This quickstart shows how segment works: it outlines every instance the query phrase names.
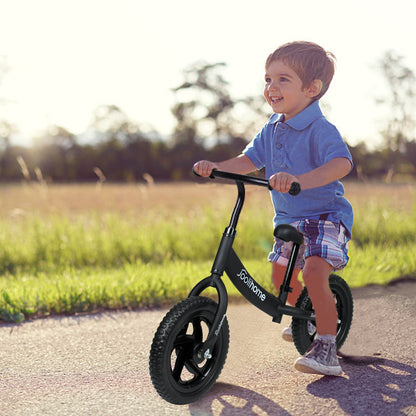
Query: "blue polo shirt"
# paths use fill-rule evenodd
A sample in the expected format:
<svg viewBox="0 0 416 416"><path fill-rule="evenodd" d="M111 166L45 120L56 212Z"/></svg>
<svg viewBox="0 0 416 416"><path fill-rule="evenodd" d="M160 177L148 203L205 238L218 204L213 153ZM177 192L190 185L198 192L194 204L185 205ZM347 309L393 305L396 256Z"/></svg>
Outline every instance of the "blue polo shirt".
<svg viewBox="0 0 416 416"><path fill-rule="evenodd" d="M286 172L295 176L306 173L325 164L334 158L345 157L352 162L352 158L348 149L336 127L327 121L320 110L319 102L315 101L301 112L286 122L282 114L273 114L268 122L258 134L247 146L243 152L255 165L259 169L265 167L267 179L277 172ZM351 235L353 220L353 213L351 205L344 197L344 188L340 181L335 181L324 186L302 191L298 196L291 196L290 194L271 191L271 196L275 211L274 226L303 219L318 219L326 213L329 221L343 224Z"/></svg>

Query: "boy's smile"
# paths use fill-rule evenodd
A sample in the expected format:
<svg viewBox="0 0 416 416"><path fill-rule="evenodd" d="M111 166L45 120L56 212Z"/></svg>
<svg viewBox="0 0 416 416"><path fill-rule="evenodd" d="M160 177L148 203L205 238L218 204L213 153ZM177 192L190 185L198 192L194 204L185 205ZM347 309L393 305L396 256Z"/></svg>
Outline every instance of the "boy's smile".
<svg viewBox="0 0 416 416"><path fill-rule="evenodd" d="M316 92L312 92L310 88L304 88L300 78L293 69L279 60L276 60L271 62L266 69L264 95L268 103L272 108L275 113L283 113L286 121L293 117L304 109L312 102Z"/></svg>

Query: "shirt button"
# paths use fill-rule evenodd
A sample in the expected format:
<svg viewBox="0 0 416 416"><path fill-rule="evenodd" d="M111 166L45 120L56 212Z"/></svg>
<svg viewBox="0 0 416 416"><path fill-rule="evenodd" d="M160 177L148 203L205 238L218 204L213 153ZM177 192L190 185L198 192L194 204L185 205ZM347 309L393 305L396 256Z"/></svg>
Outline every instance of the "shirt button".
<svg viewBox="0 0 416 416"><path fill-rule="evenodd" d="M282 148L282 144L281 143L277 143L277 148L280 149Z"/></svg>

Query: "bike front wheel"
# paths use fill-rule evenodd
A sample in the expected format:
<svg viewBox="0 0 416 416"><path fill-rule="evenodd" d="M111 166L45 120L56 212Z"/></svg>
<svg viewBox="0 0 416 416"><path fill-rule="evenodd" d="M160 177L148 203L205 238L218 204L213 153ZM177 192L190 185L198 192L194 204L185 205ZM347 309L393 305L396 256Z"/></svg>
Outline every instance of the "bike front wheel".
<svg viewBox="0 0 416 416"><path fill-rule="evenodd" d="M336 339L337 349L340 349L347 337L351 326L353 315L353 300L350 288L343 278L337 275L331 273L329 280L329 286L334 296L338 317L338 321ZM314 339L316 334L315 322L310 321L298 318L292 318L292 337L298 351L302 356L308 350ZM306 286L297 300L296 306L307 311L313 311L313 306L308 294Z"/></svg>
<svg viewBox="0 0 416 416"><path fill-rule="evenodd" d="M205 341L212 327L218 304L210 298L199 296L192 296L174 306L166 315L160 324L155 334L150 351L149 366L150 374L153 385L160 396L167 401L174 404L186 404L196 401L212 387L221 372L227 356L229 344L229 328L227 319L225 316L218 334L217 340L208 358L204 358L202 361L195 358L195 349Z"/></svg>

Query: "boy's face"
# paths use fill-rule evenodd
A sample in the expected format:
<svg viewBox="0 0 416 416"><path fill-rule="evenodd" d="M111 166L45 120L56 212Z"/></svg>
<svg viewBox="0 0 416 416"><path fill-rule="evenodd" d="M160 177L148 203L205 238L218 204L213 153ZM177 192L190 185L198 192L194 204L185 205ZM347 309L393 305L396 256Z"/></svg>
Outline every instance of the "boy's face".
<svg viewBox="0 0 416 416"><path fill-rule="evenodd" d="M310 90L302 87L302 81L293 69L279 60L273 60L266 69L264 95L268 103L272 108L274 113L283 113L286 121L295 116L309 105L313 100Z"/></svg>

